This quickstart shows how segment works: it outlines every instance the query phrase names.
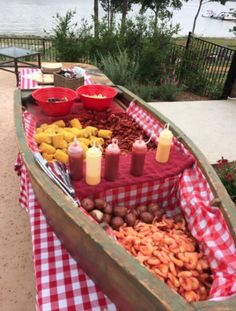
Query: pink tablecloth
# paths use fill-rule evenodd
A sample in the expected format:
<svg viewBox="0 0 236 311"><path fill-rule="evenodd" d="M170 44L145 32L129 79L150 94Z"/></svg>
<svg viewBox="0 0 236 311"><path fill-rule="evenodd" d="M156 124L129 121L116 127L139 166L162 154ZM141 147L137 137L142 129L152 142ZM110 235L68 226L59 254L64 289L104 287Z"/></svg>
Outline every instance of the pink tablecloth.
<svg viewBox="0 0 236 311"><path fill-rule="evenodd" d="M22 90L32 90L44 87L47 87L51 85L45 85L39 84L30 77L30 75L41 72L41 70L36 68L22 68L20 71L20 81L19 88ZM85 84L92 84L92 80L90 76L85 72ZM53 86L52 84L51 86Z"/></svg>

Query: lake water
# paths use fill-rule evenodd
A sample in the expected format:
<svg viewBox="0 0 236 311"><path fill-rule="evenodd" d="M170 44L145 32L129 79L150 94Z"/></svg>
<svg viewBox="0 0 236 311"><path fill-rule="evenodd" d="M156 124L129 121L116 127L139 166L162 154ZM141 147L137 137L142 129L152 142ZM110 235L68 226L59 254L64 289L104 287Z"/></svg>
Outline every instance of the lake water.
<svg viewBox="0 0 236 311"><path fill-rule="evenodd" d="M92 21L91 16L93 13L93 0L66 0L0 0L0 34L17 35L44 35L44 29L50 32L53 26L53 17L57 12L63 16L68 9L76 9L77 13L76 18L79 22L83 18L87 19L91 24ZM229 29L236 25L235 22L216 20L202 17L201 14L210 9L217 13L224 11L228 11L231 8L236 9L236 2L227 2L225 6L222 5L216 2L209 2L203 6L197 21L195 34L207 37L236 37ZM194 17L198 7L199 0L191 0L186 3L184 3L182 9L174 11L173 24L179 23L181 27L181 30L178 35L187 35L190 30L191 32ZM130 16L135 16L139 9L137 5L132 8L133 10ZM104 13L100 8L100 16L104 16Z"/></svg>

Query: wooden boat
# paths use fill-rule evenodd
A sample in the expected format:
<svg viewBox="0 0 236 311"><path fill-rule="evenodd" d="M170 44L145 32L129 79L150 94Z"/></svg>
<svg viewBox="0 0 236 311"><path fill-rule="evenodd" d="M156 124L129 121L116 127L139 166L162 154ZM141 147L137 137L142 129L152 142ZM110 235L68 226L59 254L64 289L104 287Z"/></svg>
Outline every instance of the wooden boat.
<svg viewBox="0 0 236 311"><path fill-rule="evenodd" d="M70 254L78 261L84 270L100 287L121 310L224 310L236 310L236 297L221 302L203 301L189 304L179 295L172 291L169 287L150 272L107 235L101 227L93 222L75 205L73 201L60 190L49 178L45 178L44 172L38 167L28 146L25 138L22 114L26 107L30 112L32 101L29 92L22 92L18 90L15 93L15 118L16 130L19 148L22 159L29 173L35 193L48 222ZM196 158L199 166L206 178L215 197L214 204L218 206L223 214L234 241L236 241L236 226L235 207L215 172L204 156L187 136L168 119L150 107L142 100L123 87L116 86L119 91L116 101L124 110L134 97L137 104L148 112L163 124L168 122L175 136ZM110 80L94 67L87 67L86 69L96 83L112 84ZM93 263L96 257L96 264Z"/></svg>

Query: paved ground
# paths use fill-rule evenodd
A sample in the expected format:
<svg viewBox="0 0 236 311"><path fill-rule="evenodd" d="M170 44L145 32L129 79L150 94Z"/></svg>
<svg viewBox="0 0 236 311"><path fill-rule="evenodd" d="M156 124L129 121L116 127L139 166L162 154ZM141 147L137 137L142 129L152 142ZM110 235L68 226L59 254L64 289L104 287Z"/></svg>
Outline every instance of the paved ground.
<svg viewBox="0 0 236 311"><path fill-rule="evenodd" d="M31 240L27 212L19 210L17 202L19 186L17 177L13 169L17 153L17 148L13 117L13 95L15 88L15 76L6 72L0 71L0 103L1 107L0 120L0 165L1 169L0 180L0 250L0 311L31 311L35 309L35 285L32 258ZM212 163L221 157L221 155L231 160L236 160L236 145L235 141L236 133L236 101L197 101L193 102L151 103L151 105L164 114L177 124L199 147Z"/></svg>
<svg viewBox="0 0 236 311"><path fill-rule="evenodd" d="M17 152L17 146L15 137L15 133L13 117L13 95L15 88L15 75L6 72L0 71L0 165L0 250L0 311L31 311L35 310L35 284L32 259L32 251L30 231L29 227L28 216L25 211L19 209L18 204L18 199L19 187L18 178L13 170Z"/></svg>
<svg viewBox="0 0 236 311"><path fill-rule="evenodd" d="M150 103L150 105L163 114L176 124L200 149L211 163L214 163L223 156L229 160L236 160L236 99L234 100L204 101L178 102L162 102Z"/></svg>

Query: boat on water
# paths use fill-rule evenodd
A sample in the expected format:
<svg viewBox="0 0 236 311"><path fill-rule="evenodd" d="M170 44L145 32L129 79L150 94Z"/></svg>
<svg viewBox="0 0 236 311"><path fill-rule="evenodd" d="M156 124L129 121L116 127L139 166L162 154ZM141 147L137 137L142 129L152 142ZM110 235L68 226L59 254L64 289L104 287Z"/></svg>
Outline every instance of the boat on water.
<svg viewBox="0 0 236 311"><path fill-rule="evenodd" d="M206 17L209 18L213 17L215 13L214 14L213 10L208 10L202 14L202 17Z"/></svg>
<svg viewBox="0 0 236 311"><path fill-rule="evenodd" d="M41 169L36 162L26 134L25 119L26 115L32 115L38 120L45 121L44 115L39 110L32 97L32 91L24 92L17 90L15 94L15 122L19 149L22 160L29 174L33 188L42 210L48 222L64 246L86 272L121 310L149 310L233 310L236 305L236 296L223 301L212 301L206 300L189 303L178 293L178 279L176 282L176 290L172 290L163 280L163 273L159 278L139 262L110 236L101 225L95 222L78 206L76 202L58 187ZM187 136L172 122L163 115L152 108L140 98L124 87L115 85L100 71L92 66L85 66L86 71L92 78L94 82L112 85L118 91L113 103L114 110L111 118L128 115L151 135L153 129L164 129L164 125L168 123L174 137L175 151L194 158L192 164L172 176L167 174L165 178L160 178L156 180L144 179L140 181L136 178L132 186L124 183L116 188L116 195L112 196L113 187L112 182L106 185L106 189L99 193L110 203L127 204L131 208L136 204L146 204L154 199L163 208L173 205L171 211L175 211L176 204L182 209L191 232L206 252L210 256L208 252L216 244L209 242L210 236L216 236L220 226L212 227L212 224L222 218L223 224L221 224L227 231L228 241L236 242L236 208L214 170L204 156ZM71 116L65 116L65 122L70 117L77 117L82 119L82 110L78 110ZM198 225L202 226L200 238L195 231ZM219 277L223 280L225 271L218 271ZM79 193L82 183L78 182L77 187L73 184ZM204 227L207 220L206 216L209 212L210 218L208 225ZM111 115L102 120L102 124L106 124ZM211 267L217 276L215 261ZM58 118L49 117L51 122L58 121ZM99 186L94 186L94 194ZM217 283L217 291L222 286ZM223 260L217 257L213 260ZM114 113L118 108L119 114ZM203 239L207 234L208 240ZM214 258L209 258L210 263ZM130 134L126 134L127 140ZM128 195L124 197L124 191ZM80 201L84 198L79 196ZM147 183L149 188L147 193ZM211 252L211 256L216 256ZM231 267L227 267L230 272ZM167 186L162 189L163 185Z"/></svg>
<svg viewBox="0 0 236 311"><path fill-rule="evenodd" d="M231 11L225 11L218 13L216 13L212 10L207 10L204 14L203 12L202 17L204 17L216 19L227 21L236 21L236 11L233 9L229 10Z"/></svg>
<svg viewBox="0 0 236 311"><path fill-rule="evenodd" d="M228 21L236 21L236 11L234 12L224 12L224 15L223 13L222 19Z"/></svg>

